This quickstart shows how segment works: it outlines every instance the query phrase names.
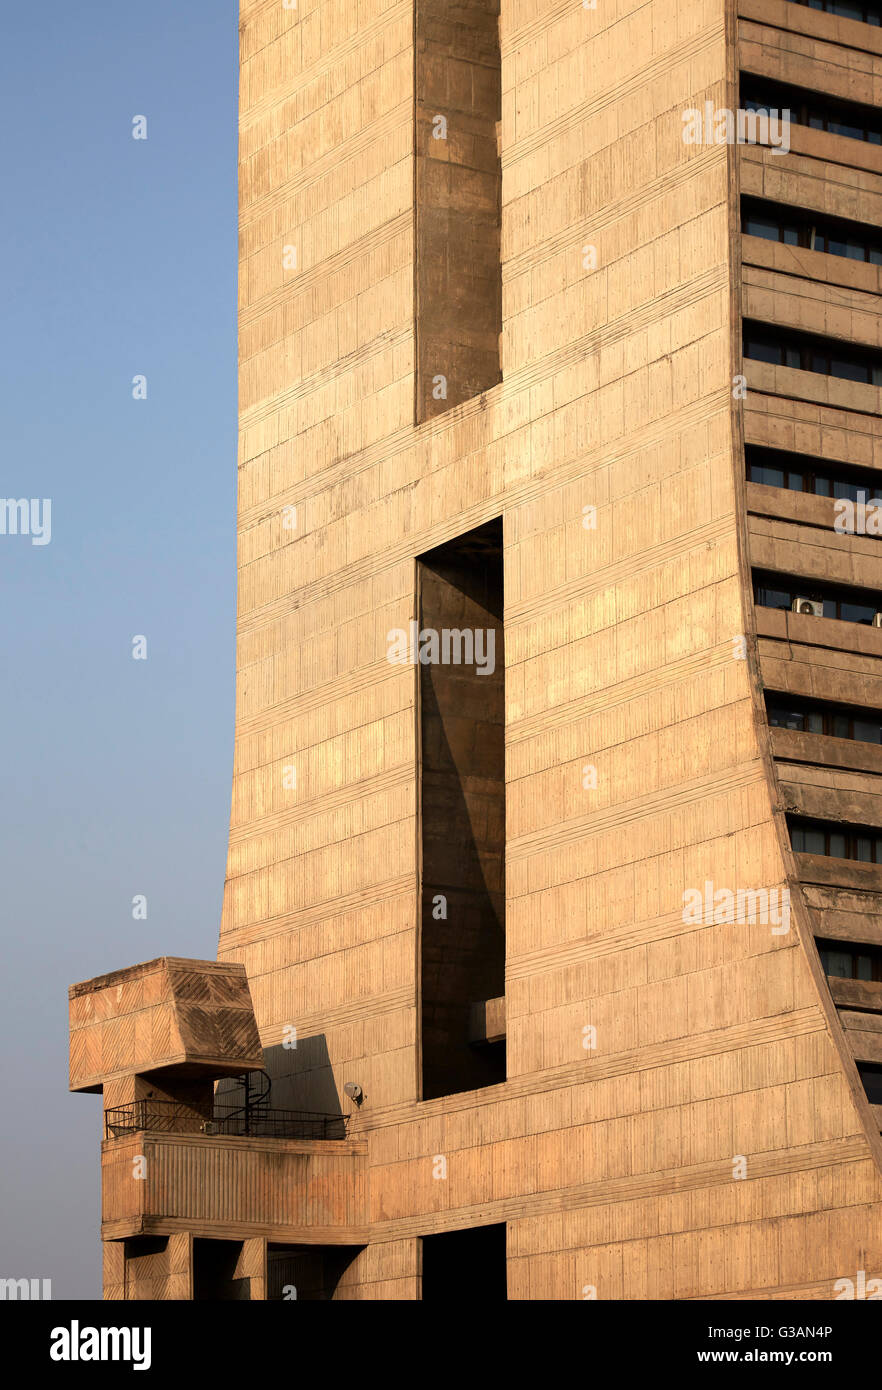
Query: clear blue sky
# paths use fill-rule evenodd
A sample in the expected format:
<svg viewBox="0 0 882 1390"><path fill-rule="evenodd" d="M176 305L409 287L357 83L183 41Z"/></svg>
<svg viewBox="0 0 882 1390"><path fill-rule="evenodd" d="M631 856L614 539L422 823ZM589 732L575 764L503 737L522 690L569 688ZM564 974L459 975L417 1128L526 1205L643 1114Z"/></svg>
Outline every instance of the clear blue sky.
<svg viewBox="0 0 882 1390"><path fill-rule="evenodd" d="M230 0L45 2L6 9L0 55L3 161L0 497L52 498L52 542L35 547L27 537L0 535L3 619L0 789L3 1111L0 1145L0 1277L52 1278L54 1298L100 1298L99 1187L100 1098L67 1093L67 985L165 953L210 958L216 954L230 800L233 736L235 586L237 6ZM148 140L132 140L133 116L147 116ZM147 400L132 400L132 377L147 376ZM135 894L147 895L147 921L132 920ZM147 636L147 661L130 656L135 634Z"/></svg>

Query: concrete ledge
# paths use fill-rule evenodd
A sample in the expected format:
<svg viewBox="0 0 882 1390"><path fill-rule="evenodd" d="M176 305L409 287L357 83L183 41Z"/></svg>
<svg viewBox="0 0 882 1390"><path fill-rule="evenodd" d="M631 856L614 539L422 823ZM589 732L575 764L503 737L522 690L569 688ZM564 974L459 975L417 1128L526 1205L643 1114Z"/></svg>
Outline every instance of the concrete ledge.
<svg viewBox="0 0 882 1390"><path fill-rule="evenodd" d="M755 605L756 632L758 636L801 643L807 646L825 647L874 656L882 656L882 629L859 623L795 613L789 610L769 608Z"/></svg>
<svg viewBox="0 0 882 1390"><path fill-rule="evenodd" d="M862 1010L872 1013L882 1013L882 983L878 982L829 977L828 982L833 1000L840 1007Z"/></svg>
<svg viewBox="0 0 882 1390"><path fill-rule="evenodd" d="M471 1009L469 1031L469 1041L474 1044L489 1044L504 1041L506 1036L506 1006L505 996L472 1004Z"/></svg>
<svg viewBox="0 0 882 1390"><path fill-rule="evenodd" d="M882 56L882 29L861 22L830 14L784 0L737 0L737 16L767 26L805 35L820 41L831 43Z"/></svg>

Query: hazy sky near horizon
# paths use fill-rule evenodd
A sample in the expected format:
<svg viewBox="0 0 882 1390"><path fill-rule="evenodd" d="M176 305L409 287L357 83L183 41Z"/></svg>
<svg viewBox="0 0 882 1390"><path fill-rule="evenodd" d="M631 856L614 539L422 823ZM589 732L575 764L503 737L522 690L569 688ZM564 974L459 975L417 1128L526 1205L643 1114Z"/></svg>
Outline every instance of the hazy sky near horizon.
<svg viewBox="0 0 882 1390"><path fill-rule="evenodd" d="M2 275L0 498L51 499L51 540L0 533L3 621L0 859L4 962L0 1022L6 1091L0 1135L0 1277L51 1278L53 1298L100 1298L99 1183L100 1098L67 1092L67 985L162 954L211 958L216 954L232 773L235 615L237 5L231 0L85 0L48 2L7 9L0 56L5 208L0 224ZM146 636L147 660L133 660L133 637ZM132 139L134 116L147 118L147 140ZM134 920L132 899L147 896L147 920ZM147 376L147 399L133 399L134 376Z"/></svg>

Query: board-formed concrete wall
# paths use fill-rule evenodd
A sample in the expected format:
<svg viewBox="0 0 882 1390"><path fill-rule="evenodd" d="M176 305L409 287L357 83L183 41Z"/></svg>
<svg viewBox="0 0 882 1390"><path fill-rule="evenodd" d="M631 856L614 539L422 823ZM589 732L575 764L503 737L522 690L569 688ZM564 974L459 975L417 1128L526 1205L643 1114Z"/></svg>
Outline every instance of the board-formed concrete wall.
<svg viewBox="0 0 882 1390"><path fill-rule="evenodd" d="M683 111L736 106L736 14L724 0L501 0L501 382L416 424L419 286L432 284L432 267L420 262L414 199L432 127L418 120L413 1L244 0L241 6L239 599L236 740L229 859L218 959L245 964L262 1040L276 1074L303 1108L320 1108L350 1080L366 1093L351 1132L368 1140L370 1244L349 1269L339 1297L419 1297L419 1236L489 1222L508 1222L509 1298L833 1297L834 1280L881 1268L879 1146L811 942L760 706L742 458L744 423L769 412L732 394L740 363L741 254L736 215L738 181L759 152L683 142ZM506 701L506 1083L422 1103L420 1095L418 667L388 661L388 634L416 619L416 556L500 516L504 526ZM684 917L684 893L793 887L791 928ZM760 152L771 179L799 161Z"/></svg>

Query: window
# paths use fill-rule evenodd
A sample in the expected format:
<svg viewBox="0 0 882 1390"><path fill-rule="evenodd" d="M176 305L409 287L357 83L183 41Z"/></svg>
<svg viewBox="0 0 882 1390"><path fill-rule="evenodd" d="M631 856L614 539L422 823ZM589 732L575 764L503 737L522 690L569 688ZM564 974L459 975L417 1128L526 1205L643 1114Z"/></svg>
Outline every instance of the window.
<svg viewBox="0 0 882 1390"><path fill-rule="evenodd" d="M875 3L850 3L846 0L794 0L794 2L819 11L869 24L879 28L882 23L882 7Z"/></svg>
<svg viewBox="0 0 882 1390"><path fill-rule="evenodd" d="M819 587L816 581L754 570L754 601L758 606L792 610L796 598L802 598L821 603L823 617L868 625L872 625L875 614L882 609L882 595L877 596L867 591L834 586Z"/></svg>
<svg viewBox="0 0 882 1390"><path fill-rule="evenodd" d="M882 1066L859 1062L857 1068L868 1099L871 1104L882 1106Z"/></svg>
<svg viewBox="0 0 882 1390"><path fill-rule="evenodd" d="M505 1040L476 1045L472 1040L472 1006L505 995L505 663L503 617L503 547L501 518L418 557L420 790L422 884L420 1002L423 1099L485 1087L505 1080Z"/></svg>
<svg viewBox="0 0 882 1390"><path fill-rule="evenodd" d="M882 982L882 950L876 946L837 941L824 941L818 940L817 945L822 965L828 977L875 982Z"/></svg>
<svg viewBox="0 0 882 1390"><path fill-rule="evenodd" d="M792 819L790 823L791 842L794 852L854 860L865 863L882 864L882 832L872 828L857 827L837 823Z"/></svg>
<svg viewBox="0 0 882 1390"><path fill-rule="evenodd" d="M860 346L747 319L743 325L743 354L745 358L769 364L829 375L839 379L882 387L882 354Z"/></svg>
<svg viewBox="0 0 882 1390"><path fill-rule="evenodd" d="M876 107L840 101L832 96L749 74L741 74L741 105L745 110L758 112L789 111L791 120L797 124L877 145L882 144L882 114Z"/></svg>
<svg viewBox="0 0 882 1390"><path fill-rule="evenodd" d="M744 234L795 246L803 245L801 225L786 212L776 213L760 205L746 206L746 200L742 200L742 230Z"/></svg>
<svg viewBox="0 0 882 1390"><path fill-rule="evenodd" d="M787 451L770 449L760 446L747 444L745 448L746 476L748 481L836 499L848 499L855 503L879 501L882 506L882 475L871 469L861 470L841 466L833 462Z"/></svg>
<svg viewBox="0 0 882 1390"><path fill-rule="evenodd" d="M882 714L869 710L804 702L791 697L767 694L766 699L769 726L882 745Z"/></svg>
<svg viewBox="0 0 882 1390"><path fill-rule="evenodd" d="M876 265L882 265L882 240L877 229L866 224L835 218L793 207L753 198L743 198L741 204L741 226L744 234Z"/></svg>

